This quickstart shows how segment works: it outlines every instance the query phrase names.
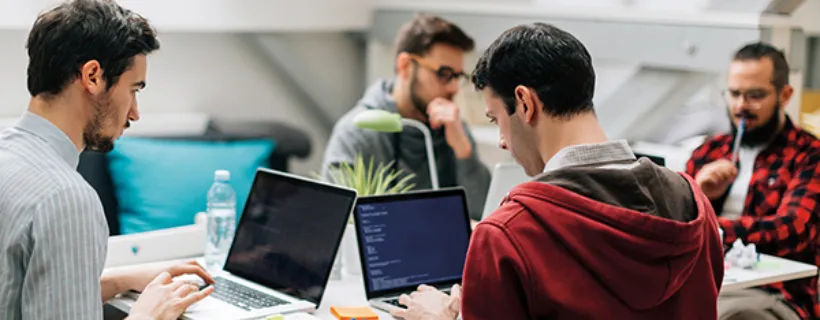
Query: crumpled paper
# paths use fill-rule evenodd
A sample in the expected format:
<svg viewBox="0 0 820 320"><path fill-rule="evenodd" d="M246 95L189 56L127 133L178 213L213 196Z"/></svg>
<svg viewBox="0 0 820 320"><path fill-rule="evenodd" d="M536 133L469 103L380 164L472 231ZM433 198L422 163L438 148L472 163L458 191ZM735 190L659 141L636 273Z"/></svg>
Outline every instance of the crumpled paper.
<svg viewBox="0 0 820 320"><path fill-rule="evenodd" d="M725 254L725 262L731 265L731 266L748 269L754 267L760 260L760 256L756 249L754 242L745 246L739 238L733 244L732 248Z"/></svg>

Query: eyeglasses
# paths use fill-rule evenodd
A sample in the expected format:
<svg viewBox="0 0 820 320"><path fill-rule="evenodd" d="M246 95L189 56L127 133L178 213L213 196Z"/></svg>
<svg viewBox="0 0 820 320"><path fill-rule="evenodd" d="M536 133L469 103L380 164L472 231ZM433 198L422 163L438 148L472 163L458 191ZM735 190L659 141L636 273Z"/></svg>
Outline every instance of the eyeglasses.
<svg viewBox="0 0 820 320"><path fill-rule="evenodd" d="M454 80L458 80L460 85L465 84L469 77L466 73L462 72L457 72L451 67L447 66L443 66L437 65L417 55L411 55L414 62L429 70L434 72L441 83L446 85L447 84Z"/></svg>
<svg viewBox="0 0 820 320"><path fill-rule="evenodd" d="M762 89L752 89L744 91L740 90L730 89L725 89L722 93L725 99L731 104L737 103L741 98L748 103L751 109L759 109L762 105L762 101L769 97L773 92L768 90Z"/></svg>

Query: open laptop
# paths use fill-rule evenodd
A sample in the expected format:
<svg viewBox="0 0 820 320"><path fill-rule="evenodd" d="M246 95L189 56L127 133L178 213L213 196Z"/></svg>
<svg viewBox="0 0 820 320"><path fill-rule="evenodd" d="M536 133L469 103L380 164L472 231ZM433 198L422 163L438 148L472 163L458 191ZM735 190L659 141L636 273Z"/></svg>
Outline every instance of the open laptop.
<svg viewBox="0 0 820 320"><path fill-rule="evenodd" d="M213 273L215 290L210 296L189 308L183 316L184 319L252 319L277 314L296 312L313 312L318 308L326 288L335 256L357 197L355 190L327 184L272 170L258 169L223 270Z"/></svg>
<svg viewBox="0 0 820 320"><path fill-rule="evenodd" d="M358 246L361 260L366 296L371 306L388 311L390 306L399 306L398 297L402 294L414 292L422 283L447 291L455 284L461 283L471 231L464 189L460 188L420 191L394 195L362 197L357 200L354 216Z"/></svg>
<svg viewBox="0 0 820 320"><path fill-rule="evenodd" d="M531 180L532 178L528 176L520 165L514 162L497 163L493 170L492 177L485 203L482 215L482 220L488 216L497 209L505 195L517 185Z"/></svg>
<svg viewBox="0 0 820 320"><path fill-rule="evenodd" d="M531 180L532 178L528 176L520 165L514 162L497 163L493 171L491 181L482 214L482 220L496 210L504 197L510 191L517 185ZM646 157L659 166L666 166L665 158L660 156L646 153L633 152L636 158Z"/></svg>
<svg viewBox="0 0 820 320"><path fill-rule="evenodd" d="M666 160L664 157L657 155L646 153L637 152L633 152L637 158L641 158L645 157L659 166L665 166L666 164Z"/></svg>

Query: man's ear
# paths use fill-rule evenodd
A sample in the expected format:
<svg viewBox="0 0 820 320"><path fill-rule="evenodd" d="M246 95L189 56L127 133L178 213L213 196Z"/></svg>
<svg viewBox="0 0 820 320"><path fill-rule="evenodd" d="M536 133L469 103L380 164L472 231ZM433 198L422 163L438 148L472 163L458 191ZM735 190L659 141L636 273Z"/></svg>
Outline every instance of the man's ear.
<svg viewBox="0 0 820 320"><path fill-rule="evenodd" d="M785 109L789 103L794 94L794 90L792 86L787 84L780 91L780 96L779 96L781 103L781 108Z"/></svg>
<svg viewBox="0 0 820 320"><path fill-rule="evenodd" d="M514 91L516 103L516 113L519 113L523 118L526 123L534 122L536 114L540 111L537 101L537 97L532 89L525 86L520 85L515 87Z"/></svg>
<svg viewBox="0 0 820 320"><path fill-rule="evenodd" d="M98 61L96 60L90 60L81 66L80 73L80 80L82 85L87 91L93 95L97 95L105 91L106 85L103 76L103 71Z"/></svg>
<svg viewBox="0 0 820 320"><path fill-rule="evenodd" d="M397 76L403 79L408 79L411 75L411 71L412 59L411 55L405 52L400 52L396 57L395 66L396 64L396 72Z"/></svg>

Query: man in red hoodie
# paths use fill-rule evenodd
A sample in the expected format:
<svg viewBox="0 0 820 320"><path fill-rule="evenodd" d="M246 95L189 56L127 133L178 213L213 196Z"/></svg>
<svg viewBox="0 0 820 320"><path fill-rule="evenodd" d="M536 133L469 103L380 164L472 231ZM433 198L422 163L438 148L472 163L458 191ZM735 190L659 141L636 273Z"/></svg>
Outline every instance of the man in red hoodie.
<svg viewBox="0 0 820 320"><path fill-rule="evenodd" d="M460 315L465 319L717 319L717 296L723 279L723 252L716 218L708 199L690 177L656 165L648 159L636 159L626 141L609 141L596 118L592 102L595 78L590 56L583 44L571 34L547 24L537 23L513 28L505 32L484 53L474 70L473 83L482 93L488 118L500 128L500 148L507 150L534 180L515 187L497 210L475 228L467 256L462 289L456 287L449 296L427 286L399 299L406 308L392 310L395 316L407 319L455 319Z"/></svg>

